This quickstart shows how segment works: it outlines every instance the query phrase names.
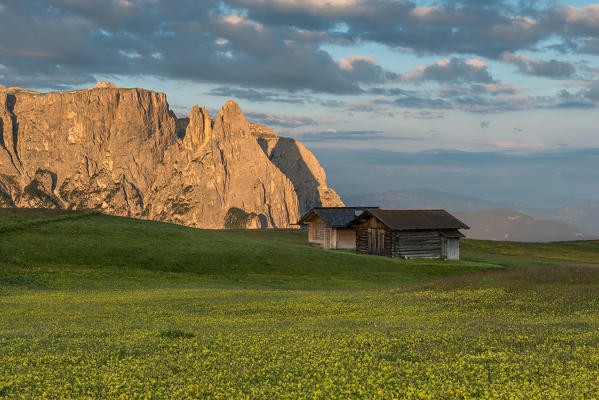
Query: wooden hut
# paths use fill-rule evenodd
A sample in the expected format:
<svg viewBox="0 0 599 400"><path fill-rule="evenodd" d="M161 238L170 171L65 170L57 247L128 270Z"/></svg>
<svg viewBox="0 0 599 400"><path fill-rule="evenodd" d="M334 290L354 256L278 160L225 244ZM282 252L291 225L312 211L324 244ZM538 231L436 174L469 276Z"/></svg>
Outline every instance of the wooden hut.
<svg viewBox="0 0 599 400"><path fill-rule="evenodd" d="M299 225L308 225L309 243L311 246L329 249L355 249L356 242L355 228L347 225L370 207L315 207L303 216L298 222Z"/></svg>
<svg viewBox="0 0 599 400"><path fill-rule="evenodd" d="M469 229L468 226L444 210L389 210L369 209L353 220L348 226L354 226L356 230L356 249L358 253L377 255L399 258L439 258L453 260L459 259L459 239L465 237L458 229Z"/></svg>

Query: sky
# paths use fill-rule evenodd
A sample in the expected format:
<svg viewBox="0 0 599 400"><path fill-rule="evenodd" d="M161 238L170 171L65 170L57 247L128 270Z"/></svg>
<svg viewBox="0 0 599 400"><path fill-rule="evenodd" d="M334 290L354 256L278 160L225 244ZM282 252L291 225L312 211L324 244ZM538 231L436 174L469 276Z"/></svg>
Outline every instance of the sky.
<svg viewBox="0 0 599 400"><path fill-rule="evenodd" d="M599 109L599 5L587 1L471 0L0 0L0 84L44 91L92 87L97 81L110 81L122 87L141 87L167 93L170 106L181 117L196 103L216 112L228 98L238 101L249 121L265 124L281 135L297 138L315 153L327 172L330 185L343 195L422 187L493 200L513 201L551 207L599 200Z"/></svg>

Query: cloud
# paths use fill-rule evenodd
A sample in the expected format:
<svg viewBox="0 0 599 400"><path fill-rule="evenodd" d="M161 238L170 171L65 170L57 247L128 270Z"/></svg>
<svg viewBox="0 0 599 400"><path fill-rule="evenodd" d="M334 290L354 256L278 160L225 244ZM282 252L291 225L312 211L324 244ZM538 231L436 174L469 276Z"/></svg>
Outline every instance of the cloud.
<svg viewBox="0 0 599 400"><path fill-rule="evenodd" d="M368 141L377 139L399 141L409 141L422 140L422 138L401 136L393 136L379 130L341 130L329 129L331 130L319 131L304 132L296 136L298 139L305 142L332 142L355 141Z"/></svg>
<svg viewBox="0 0 599 400"><path fill-rule="evenodd" d="M364 141L379 138L385 132L374 130L340 131L333 129L329 129L331 130L303 132L296 137L301 141L310 142L325 142L348 141L346 140L355 141Z"/></svg>
<svg viewBox="0 0 599 400"><path fill-rule="evenodd" d="M440 119L444 118L445 114L444 112L440 111L428 111L423 111L415 112L407 111L403 113L404 118L419 119Z"/></svg>
<svg viewBox="0 0 599 400"><path fill-rule="evenodd" d="M459 86L441 87L436 90L439 97L444 98L471 96L496 96L517 95L523 93L525 89L518 88L511 84L507 83L494 83L490 84L473 84L469 86Z"/></svg>
<svg viewBox="0 0 599 400"><path fill-rule="evenodd" d="M395 105L405 108L428 109L452 109L453 107L451 103L445 100L437 98L429 97L425 95L417 94L404 94L394 100Z"/></svg>
<svg viewBox="0 0 599 400"><path fill-rule="evenodd" d="M393 101L396 106L403 108L429 110L457 110L472 113L493 113L542 109L587 109L596 108L599 103L599 81L586 84L576 91L571 91L564 89L552 96L537 96L525 95L525 91L510 84L501 83L484 85L476 84L464 87L459 86L441 87L434 91L403 91Z"/></svg>
<svg viewBox="0 0 599 400"><path fill-rule="evenodd" d="M599 103L599 81L589 84L578 91L572 92L566 89L561 90L555 98L555 108L562 109L587 109L596 108Z"/></svg>
<svg viewBox="0 0 599 400"><path fill-rule="evenodd" d="M271 102L295 104L302 104L306 101L302 95L281 96L281 94L277 92L252 89L238 88L234 88L226 86L220 86L210 90L206 95L217 96L231 98L248 100L254 102Z"/></svg>
<svg viewBox="0 0 599 400"><path fill-rule="evenodd" d="M341 94L360 93L362 80L355 76L349 77L328 52L321 48L322 36L289 28L266 26L250 19L243 13L229 13L223 10L221 2L211 0L196 2L179 1L176 6L165 0L152 0L152 7L143 7L141 1L131 1L131 6L124 6L122 2L111 1L101 4L89 1L77 2L69 0L33 0L26 3L11 1L0 15L0 57L9 70L6 74L13 84L37 87L54 87L56 83L76 85L95 82L94 75L111 75L132 76L149 75L165 78L256 87L314 91ZM52 13L45 12L51 7Z"/></svg>
<svg viewBox="0 0 599 400"><path fill-rule="evenodd" d="M501 58L504 62L510 63L516 65L521 72L525 74L532 75L554 79L565 79L570 77L577 71L573 64L556 60L544 61L535 60L527 56L505 52Z"/></svg>
<svg viewBox="0 0 599 400"><path fill-rule="evenodd" d="M373 84L374 83L396 82L400 80L400 75L391 71L385 69L378 65L376 57L372 56L368 57L361 55L352 55L340 60L338 64L342 72L348 79L360 82Z"/></svg>
<svg viewBox="0 0 599 400"><path fill-rule="evenodd" d="M534 51L548 39L558 41L563 51L574 53L594 52L599 55L597 5L582 7L564 7L553 2L445 0L426 5L412 0L204 0L200 2L187 0L108 0L101 2L89 0L3 0L0 15L0 63L6 67L2 71L6 84L37 88L67 88L95 83L97 75L111 75L121 77L152 77L213 84L226 88L243 87L247 92L237 93L257 101L293 102L296 97L281 95L273 90L351 95L372 94L377 90L394 97L411 97L399 93L399 88L380 88L382 84L436 82L446 85L469 84L489 85L497 84L484 60L500 60L505 53L515 56L524 51ZM356 54L341 59L334 57L328 45L347 46L374 43L417 55L433 55L444 60L412 70L405 76L391 70L372 57ZM558 79L575 76L571 64L555 60L544 61L515 59L511 61L524 73ZM403 99L415 104L419 101L438 107L445 106L437 99ZM494 92L498 97L507 93Z"/></svg>
<svg viewBox="0 0 599 400"><path fill-rule="evenodd" d="M504 51L514 52L533 48L544 40L554 37L567 41L597 34L597 5L582 7L565 7L550 1L509 1L443 0L432 6L422 6L414 1L371 0L307 2L292 0L238 0L227 2L237 7L247 9L250 17L268 25L290 25L305 29L322 31L333 30L339 23L346 27L343 33L345 42L372 41L394 48L421 54L471 54L498 59ZM330 40L339 40L331 36Z"/></svg>
<svg viewBox="0 0 599 400"><path fill-rule="evenodd" d="M397 96L407 94L411 92L411 91L404 89L393 87L371 87L365 91L365 93L373 95L384 96Z"/></svg>
<svg viewBox="0 0 599 400"><path fill-rule="evenodd" d="M465 82L492 83L494 80L488 70L486 63L477 59L466 60L461 58L453 57L449 59L444 59L427 66L420 66L404 75L404 80L411 83L417 83L429 81L433 81L441 83L454 83Z"/></svg>
<svg viewBox="0 0 599 400"><path fill-rule="evenodd" d="M529 143L509 141L496 141L494 142L490 142L490 144L501 149L512 150L532 150L537 151L545 149L547 147L542 143Z"/></svg>
<svg viewBox="0 0 599 400"><path fill-rule="evenodd" d="M481 84L475 84L470 86L469 90L473 93L483 93L493 95L515 95L524 92L524 89L515 87L513 84L507 83L499 83Z"/></svg>
<svg viewBox="0 0 599 400"><path fill-rule="evenodd" d="M569 41L570 47L576 49L580 53L587 53L596 55L599 54L599 38L595 37L588 37L575 41Z"/></svg>
<svg viewBox="0 0 599 400"><path fill-rule="evenodd" d="M599 28L599 4L593 4L579 8L571 6L567 7L562 7L560 10L564 17L565 22L571 24L575 24L592 28Z"/></svg>
<svg viewBox="0 0 599 400"><path fill-rule="evenodd" d="M308 117L302 116L281 114L267 113L256 111L245 111L244 113L248 121L254 122L270 126L290 128L295 128L303 126L309 126L319 124L313 119Z"/></svg>

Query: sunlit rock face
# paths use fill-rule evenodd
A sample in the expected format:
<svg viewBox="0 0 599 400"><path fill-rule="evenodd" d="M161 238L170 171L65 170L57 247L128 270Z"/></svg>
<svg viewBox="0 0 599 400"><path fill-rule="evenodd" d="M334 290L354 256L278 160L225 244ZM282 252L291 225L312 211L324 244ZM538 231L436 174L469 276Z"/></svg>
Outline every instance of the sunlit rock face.
<svg viewBox="0 0 599 400"><path fill-rule="evenodd" d="M204 228L245 227L292 227L302 212L313 206L335 206L343 204L335 192L326 186L326 176L315 157L300 143L291 139L281 138L264 126L248 123L238 105L232 101L227 102L213 120L206 109L194 105L188 118L177 119L170 109L164 94L141 89L123 89L103 81L91 89L67 92L40 93L0 86L0 207L35 207L77 209L96 209L109 214L157 220Z"/></svg>

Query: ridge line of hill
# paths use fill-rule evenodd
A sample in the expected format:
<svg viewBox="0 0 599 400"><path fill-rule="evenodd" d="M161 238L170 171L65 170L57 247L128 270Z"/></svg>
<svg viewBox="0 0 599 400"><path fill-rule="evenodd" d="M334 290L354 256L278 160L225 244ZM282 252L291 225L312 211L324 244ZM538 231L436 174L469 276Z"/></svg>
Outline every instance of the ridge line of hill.
<svg viewBox="0 0 599 400"><path fill-rule="evenodd" d="M49 224L71 220L75 220L102 214L98 211L92 210L86 210L84 211L70 211L63 215L52 218L39 219L0 226L0 233L6 233ZM22 210L17 208L5 208L5 210ZM37 211L50 211L46 209L34 209Z"/></svg>

